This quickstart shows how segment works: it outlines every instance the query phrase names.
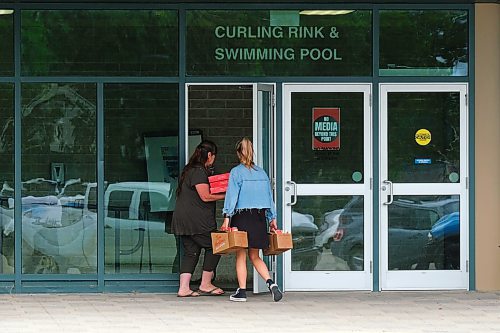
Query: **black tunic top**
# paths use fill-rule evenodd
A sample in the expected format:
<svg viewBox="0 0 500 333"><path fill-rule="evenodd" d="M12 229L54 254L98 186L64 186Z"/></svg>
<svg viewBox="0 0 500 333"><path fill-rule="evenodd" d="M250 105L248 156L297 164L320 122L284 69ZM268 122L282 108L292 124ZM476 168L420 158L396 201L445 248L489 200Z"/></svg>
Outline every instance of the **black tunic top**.
<svg viewBox="0 0 500 333"><path fill-rule="evenodd" d="M195 187L198 184L209 184L208 177L208 172L202 165L188 170L182 185L181 192L177 198L172 223L172 230L175 235L191 235L207 233L215 230L217 227L215 219L215 201L209 202L202 201Z"/></svg>

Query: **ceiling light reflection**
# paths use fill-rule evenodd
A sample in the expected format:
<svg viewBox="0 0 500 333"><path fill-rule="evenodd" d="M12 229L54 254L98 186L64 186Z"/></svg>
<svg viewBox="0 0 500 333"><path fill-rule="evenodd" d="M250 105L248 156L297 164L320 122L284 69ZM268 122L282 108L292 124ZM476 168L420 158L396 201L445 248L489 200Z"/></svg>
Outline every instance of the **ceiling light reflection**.
<svg viewBox="0 0 500 333"><path fill-rule="evenodd" d="M304 10L300 11L301 16L302 15L342 15L351 13L355 11L356 10Z"/></svg>

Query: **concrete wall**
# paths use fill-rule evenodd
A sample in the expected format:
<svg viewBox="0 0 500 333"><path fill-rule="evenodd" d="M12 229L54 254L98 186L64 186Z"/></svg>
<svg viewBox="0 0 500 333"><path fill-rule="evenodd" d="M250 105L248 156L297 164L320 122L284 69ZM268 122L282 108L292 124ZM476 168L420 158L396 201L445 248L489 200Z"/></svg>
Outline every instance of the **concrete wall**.
<svg viewBox="0 0 500 333"><path fill-rule="evenodd" d="M475 209L476 227L476 247L475 251L476 259L476 290L500 290L500 132L500 4L477 4L475 8L476 12L475 19L476 24L475 28L476 52L475 65L476 74L475 79L475 125L476 173L476 205Z"/></svg>

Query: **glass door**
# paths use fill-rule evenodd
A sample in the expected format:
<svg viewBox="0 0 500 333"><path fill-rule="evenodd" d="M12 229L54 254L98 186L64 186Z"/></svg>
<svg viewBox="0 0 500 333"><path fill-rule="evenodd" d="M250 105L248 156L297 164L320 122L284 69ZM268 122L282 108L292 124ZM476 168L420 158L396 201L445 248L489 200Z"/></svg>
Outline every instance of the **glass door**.
<svg viewBox="0 0 500 333"><path fill-rule="evenodd" d="M463 84L381 84L380 89L381 138L380 157L380 186L381 288L386 290L411 289L466 289L468 285L467 236L468 177L467 168L467 117L466 98L467 86Z"/></svg>
<svg viewBox="0 0 500 333"><path fill-rule="evenodd" d="M256 157L256 164L263 168L267 173L271 181L275 202L276 200L275 175L275 120L275 86L272 84L253 84L253 138ZM253 288L254 293L268 292L268 289L263 279L259 276L258 272L254 269L253 280L254 287ZM264 256L263 259L269 268L272 280L276 280L276 256Z"/></svg>
<svg viewBox="0 0 500 333"><path fill-rule="evenodd" d="M284 229L292 232L294 249L284 253L284 285L286 290L371 290L372 285L371 260L372 256L371 223L372 219L371 198L372 171L371 160L371 84L285 84L283 93L284 113L284 135L283 139L284 163Z"/></svg>

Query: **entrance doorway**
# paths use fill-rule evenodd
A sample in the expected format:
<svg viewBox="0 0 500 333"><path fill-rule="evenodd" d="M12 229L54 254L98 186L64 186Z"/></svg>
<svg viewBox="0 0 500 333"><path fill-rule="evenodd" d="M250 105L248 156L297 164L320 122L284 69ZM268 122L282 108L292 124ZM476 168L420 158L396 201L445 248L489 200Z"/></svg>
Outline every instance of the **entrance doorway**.
<svg viewBox="0 0 500 333"><path fill-rule="evenodd" d="M208 139L214 141L218 146L218 151L214 173L220 173L229 172L231 168L239 164L235 151L235 143L243 137L249 137L253 140L255 155L255 163L263 168L268 174L272 182L274 193L276 193L275 185L275 109L274 84L264 84L253 83L249 84L186 84L186 114L187 124L186 133L190 134L197 133L198 137L191 135L187 136L186 144L187 160L201 139ZM223 288L236 288L235 259L233 255L222 256L217 272L217 284ZM253 285L253 292L267 291L265 283L252 268L249 259L247 263L248 273L248 286ZM223 201L218 201L216 207L216 213L218 225L222 223L221 213L223 206ZM275 267L274 258L263 257L271 271L271 276L275 275ZM195 278L201 274L199 266L195 274Z"/></svg>
<svg viewBox="0 0 500 333"><path fill-rule="evenodd" d="M274 191L282 192L283 230L293 232L294 249L283 254L283 266L277 267L273 257L265 257L272 272L283 269L284 290L372 290L375 279L382 290L468 289L468 223L467 84L380 84L379 110L379 157L373 155L372 84L282 84L282 124L275 124L274 85L241 84L187 85L188 132L195 130L218 144L221 150L216 163L220 172L227 172L237 163L233 144L242 136L252 137L255 147L257 163L269 173ZM218 270L219 283L224 287L236 287L233 257L225 256ZM249 264L249 285L253 283L255 292L267 290ZM276 189L276 158L283 158L281 187ZM282 146L283 156L276 156L276 141ZM276 126L281 126L283 135L278 140L275 135ZM379 267L374 271L374 253L378 256ZM372 238L375 233L379 235L377 250ZM374 202L374 190L378 190L378 201ZM216 211L223 210L220 202ZM373 169L379 170L374 178ZM380 183L374 187L374 179Z"/></svg>
<svg viewBox="0 0 500 333"><path fill-rule="evenodd" d="M467 116L467 105L466 101L467 85L463 84L381 84L380 89L381 151L380 158L380 222L381 290L416 289L466 289L468 285L467 235L468 219Z"/></svg>
<svg viewBox="0 0 500 333"><path fill-rule="evenodd" d="M371 125L370 84L285 84L283 90L284 116L284 224L286 230L291 230L294 242L294 249L285 253L284 259L285 290L370 290L372 286L371 259L372 209Z"/></svg>

